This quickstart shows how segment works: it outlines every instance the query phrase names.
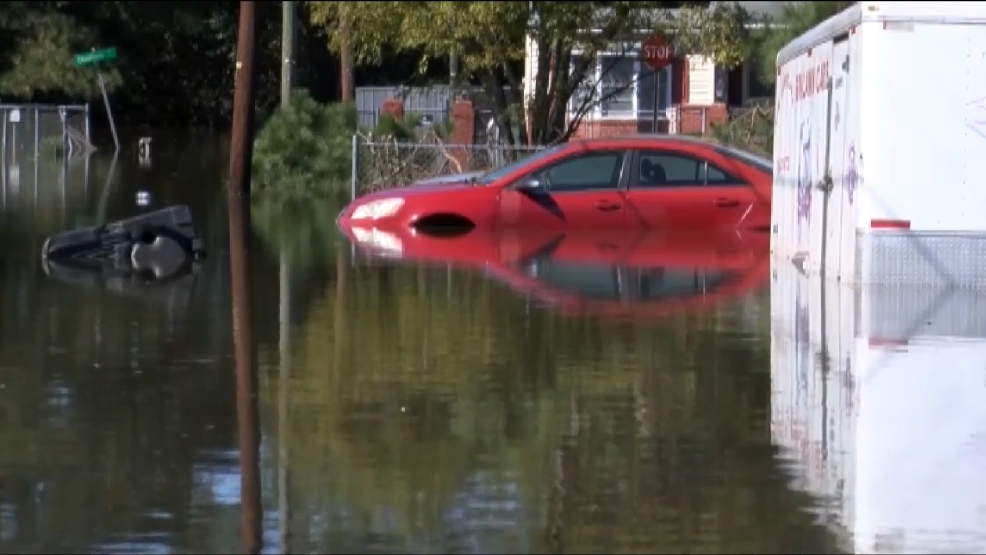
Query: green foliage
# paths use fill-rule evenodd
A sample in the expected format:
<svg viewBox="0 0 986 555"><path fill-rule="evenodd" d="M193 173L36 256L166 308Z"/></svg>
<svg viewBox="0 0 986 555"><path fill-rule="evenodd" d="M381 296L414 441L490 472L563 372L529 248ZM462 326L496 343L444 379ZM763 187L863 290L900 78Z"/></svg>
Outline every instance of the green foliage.
<svg viewBox="0 0 986 555"><path fill-rule="evenodd" d="M356 129L356 111L352 105L317 103L304 89L296 92L289 107L279 110L266 122L255 140L253 170L253 192L293 196L304 196L348 189L351 172L351 138Z"/></svg>
<svg viewBox="0 0 986 555"><path fill-rule="evenodd" d="M4 17L0 18L0 32L3 36L0 48L0 68L4 69L0 75L0 94L30 98L36 93L63 93L71 96L87 98L95 97L99 91L95 73L92 67L75 67L73 59L74 54L87 51L98 45L96 29L81 24L56 8L63 2L10 2L3 5ZM116 69L111 66L102 68L107 88L111 91L120 85L121 77Z"/></svg>
<svg viewBox="0 0 986 555"><path fill-rule="evenodd" d="M281 260L289 264L292 269L304 271L313 266L324 263L327 255L334 251L342 238L335 225L335 218L349 198L342 196L318 202L310 202L307 198L287 197L277 197L270 195L258 195L252 201L252 227L265 245Z"/></svg>
<svg viewBox="0 0 986 555"><path fill-rule="evenodd" d="M772 156L773 144L774 116L774 110L772 105L753 105L746 108L740 113L736 114L728 121L712 127L712 135L717 141L768 157Z"/></svg>
<svg viewBox="0 0 986 555"><path fill-rule="evenodd" d="M843 10L855 2L836 2L811 1L807 2L793 2L785 3L782 13L775 21L768 24L759 39L755 54L758 59L761 77L765 83L774 83L776 79L776 57L780 50L787 44L819 23Z"/></svg>
<svg viewBox="0 0 986 555"><path fill-rule="evenodd" d="M749 52L745 23L749 16L742 8L724 7L707 11L708 2L677 3L640 1L576 2L544 1L534 3L509 1L357 2L328 1L307 3L311 22L325 30L329 47L336 52L347 42L338 30L348 28L355 30L348 42L357 61L376 64L387 49L421 53L421 69L426 69L429 59L441 59L454 52L458 57L462 74L482 83L494 104L494 112L506 142L546 144L566 140L579 124L580 116L569 122L565 108L575 93L595 81L594 72L589 70L589 63L600 51L612 51L625 41L634 41L659 30L673 35L689 48L706 52L727 65L734 65ZM523 98L523 76L518 70L528 54L524 38L529 37L536 49L533 95L523 110L516 110L517 99ZM569 73L554 74L553 67L572 67L574 49L581 51L583 61ZM601 100L591 97L579 111L583 115ZM684 3L685 9L671 10Z"/></svg>
<svg viewBox="0 0 986 555"><path fill-rule="evenodd" d="M724 3L712 8L693 6L684 6L672 20L671 32L676 38L678 48L684 52L705 54L713 58L717 63L729 68L734 68L750 58L755 43L755 34L751 33L749 25L757 20L739 4Z"/></svg>

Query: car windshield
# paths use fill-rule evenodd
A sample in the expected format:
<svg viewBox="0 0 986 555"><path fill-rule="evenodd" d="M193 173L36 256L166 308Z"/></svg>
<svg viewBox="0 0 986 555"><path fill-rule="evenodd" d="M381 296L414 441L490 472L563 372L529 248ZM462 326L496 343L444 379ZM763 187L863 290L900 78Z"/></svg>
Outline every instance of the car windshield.
<svg viewBox="0 0 986 555"><path fill-rule="evenodd" d="M722 145L718 145L714 148L721 154L736 159L753 166L767 173L773 173L773 164L771 160L748 152L731 147Z"/></svg>
<svg viewBox="0 0 986 555"><path fill-rule="evenodd" d="M542 150L501 167L493 170L477 178L475 182L480 185L488 185L510 174L528 164L535 163L554 154L563 149L566 145L563 144Z"/></svg>

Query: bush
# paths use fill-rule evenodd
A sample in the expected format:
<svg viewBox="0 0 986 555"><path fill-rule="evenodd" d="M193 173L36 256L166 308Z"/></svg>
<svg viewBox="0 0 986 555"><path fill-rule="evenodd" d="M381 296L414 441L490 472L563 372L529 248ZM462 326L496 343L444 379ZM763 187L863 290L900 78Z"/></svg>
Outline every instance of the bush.
<svg viewBox="0 0 986 555"><path fill-rule="evenodd" d="M328 194L348 190L351 173L351 138L357 127L357 114L354 106L341 104L319 104L303 89L295 93L290 105L275 112L264 124L254 143L253 170L253 192L295 197Z"/></svg>
<svg viewBox="0 0 986 555"><path fill-rule="evenodd" d="M711 133L714 139L724 144L737 147L751 152L769 157L773 154L774 107L768 104L755 104L738 110L727 121L712 127Z"/></svg>

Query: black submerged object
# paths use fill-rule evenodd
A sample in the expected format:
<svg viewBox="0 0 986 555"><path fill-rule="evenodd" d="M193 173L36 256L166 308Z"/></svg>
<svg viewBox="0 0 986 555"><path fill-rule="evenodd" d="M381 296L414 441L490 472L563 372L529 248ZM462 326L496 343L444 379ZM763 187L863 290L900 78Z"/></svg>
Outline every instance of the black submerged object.
<svg viewBox="0 0 986 555"><path fill-rule="evenodd" d="M98 271L107 270L136 273L159 279L167 278L190 266L195 261L204 258L205 252L203 241L196 232L190 211L187 206L178 205L97 227L84 228L60 233L48 238L42 248L42 257L46 264L54 263L59 266Z"/></svg>

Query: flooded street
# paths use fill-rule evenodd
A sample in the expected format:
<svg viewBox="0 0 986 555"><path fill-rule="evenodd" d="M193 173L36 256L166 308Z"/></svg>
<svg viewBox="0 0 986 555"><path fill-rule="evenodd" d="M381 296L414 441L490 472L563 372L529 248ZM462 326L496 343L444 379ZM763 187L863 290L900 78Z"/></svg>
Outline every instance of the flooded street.
<svg viewBox="0 0 986 555"><path fill-rule="evenodd" d="M821 375L814 346L831 327L844 351L853 340L851 301L837 296L842 316L811 324L815 336L793 327L818 315L796 317L793 282L782 276L772 295L769 266L735 245L712 271L673 245L641 242L622 256L664 268L657 274L586 256L580 239L562 237L532 266L487 259L460 264L394 264L355 256L333 222L339 207L323 202L290 207L258 202L253 209L253 328L259 383L262 552L651 553L827 553L874 550L873 536L854 546L853 524L864 514L853 493L852 446L832 440L820 456L801 418L849 419L855 410L810 394L786 393L786 381ZM94 155L87 170L70 167L64 188L57 168L40 169L38 182L22 164L17 187L6 181L0 220L0 553L134 553L238 552L254 530L242 530L224 177L228 152L217 137L167 137L160 135L151 168L139 168L134 153L123 153L107 182L111 160ZM181 203L191 206L210 255L192 275L164 284L70 282L46 275L38 254L45 237L62 229L134 215L139 191L148 191L152 208ZM950 531L925 543L975 549L984 521L953 522ZM921 525L868 521L891 551L884 528ZM907 478L888 474L892 486L907 488ZM837 363L832 373L845 383L845 365ZM855 376L865 372L866 359L857 359ZM986 430L977 420L962 429Z"/></svg>

